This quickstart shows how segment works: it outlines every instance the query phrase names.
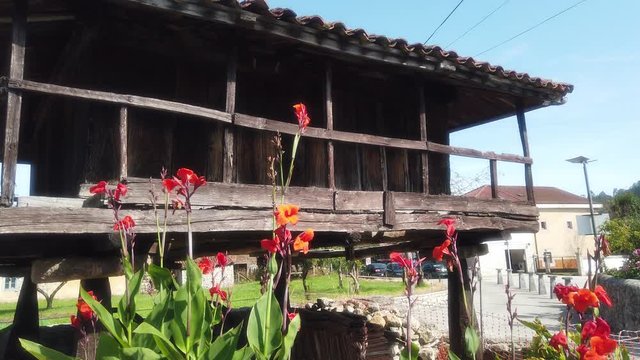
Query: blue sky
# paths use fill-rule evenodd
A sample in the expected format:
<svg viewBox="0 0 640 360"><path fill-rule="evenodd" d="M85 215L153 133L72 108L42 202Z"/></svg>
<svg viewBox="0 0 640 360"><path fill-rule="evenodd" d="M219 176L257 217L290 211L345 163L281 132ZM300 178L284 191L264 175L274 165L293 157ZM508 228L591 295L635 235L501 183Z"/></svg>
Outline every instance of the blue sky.
<svg viewBox="0 0 640 360"><path fill-rule="evenodd" d="M637 141L640 136L640 89L640 25L637 17L640 12L640 0L589 0L524 35L496 49L481 55L479 59L532 75L573 84L576 90L567 97L567 104L526 113L527 119L535 185L554 186L582 195L587 194L581 167L563 160L580 155L598 160L588 165L592 191L610 193L615 188L627 188L640 179L640 149ZM404 38L411 42L423 42L459 0L417 0L397 1L365 0L270 0L270 7L289 7L301 15L319 15L330 21L341 21L353 28L363 28L371 33ZM481 25L447 49L465 56L474 56L577 2L577 0L511 0ZM521 155L522 151L515 118L511 118L451 134L452 145ZM505 0L466 0L429 43L444 46L455 39ZM485 161L452 157L452 169L466 179L489 172ZM499 182L504 185L524 185L523 166L499 163Z"/></svg>

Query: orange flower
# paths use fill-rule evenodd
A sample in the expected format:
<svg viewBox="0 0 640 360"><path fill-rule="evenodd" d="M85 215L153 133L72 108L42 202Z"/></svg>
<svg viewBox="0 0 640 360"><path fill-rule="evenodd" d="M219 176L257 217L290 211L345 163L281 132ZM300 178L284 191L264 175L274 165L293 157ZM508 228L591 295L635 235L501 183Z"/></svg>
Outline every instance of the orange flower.
<svg viewBox="0 0 640 360"><path fill-rule="evenodd" d="M297 224L298 218L299 207L295 205L291 204L284 204L282 205L278 205L276 210L274 214L276 217L276 222L278 227L283 226L289 223L293 225Z"/></svg>
<svg viewBox="0 0 640 360"><path fill-rule="evenodd" d="M302 233L297 236L294 240L293 247L294 251L300 251L304 253L305 254L307 254L309 249L309 242L314 239L313 238L314 234L313 230L309 229L307 229Z"/></svg>
<svg viewBox="0 0 640 360"><path fill-rule="evenodd" d="M568 293L568 304L573 306L577 312L583 313L590 307L599 307L599 301L595 293L587 289L581 289L576 292Z"/></svg>
<svg viewBox="0 0 640 360"><path fill-rule="evenodd" d="M306 129L310 122L310 119L308 115L307 110L305 105L301 103L300 103L293 105L294 111L298 121L300 132L302 132Z"/></svg>
<svg viewBox="0 0 640 360"><path fill-rule="evenodd" d="M612 301L610 297L608 295L606 291L601 285L597 285L594 292L600 302L603 303L609 307L612 307Z"/></svg>
<svg viewBox="0 0 640 360"><path fill-rule="evenodd" d="M437 261L442 261L444 255L451 255L451 253L449 249L451 242L449 239L446 239L440 246L436 246L433 250L433 258Z"/></svg>
<svg viewBox="0 0 640 360"><path fill-rule="evenodd" d="M617 347L617 343L615 340L605 337L593 336L590 340L590 344L592 349L599 355L607 355L614 352Z"/></svg>

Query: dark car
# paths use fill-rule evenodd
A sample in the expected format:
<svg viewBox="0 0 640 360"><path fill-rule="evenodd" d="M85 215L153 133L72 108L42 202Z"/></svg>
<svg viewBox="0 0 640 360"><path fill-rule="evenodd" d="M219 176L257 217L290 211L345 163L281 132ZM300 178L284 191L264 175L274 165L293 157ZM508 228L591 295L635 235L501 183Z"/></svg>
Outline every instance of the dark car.
<svg viewBox="0 0 640 360"><path fill-rule="evenodd" d="M383 263L372 263L368 265L367 265L364 270L364 275L371 276L379 276L383 277L386 276L386 269L387 265Z"/></svg>
<svg viewBox="0 0 640 360"><path fill-rule="evenodd" d="M445 264L438 262L426 261L422 266L423 273L426 278L446 278L448 275L448 271Z"/></svg>
<svg viewBox="0 0 640 360"><path fill-rule="evenodd" d="M386 272L386 276L393 277L401 277L404 275L404 271L403 267L396 263L391 263L387 264Z"/></svg>

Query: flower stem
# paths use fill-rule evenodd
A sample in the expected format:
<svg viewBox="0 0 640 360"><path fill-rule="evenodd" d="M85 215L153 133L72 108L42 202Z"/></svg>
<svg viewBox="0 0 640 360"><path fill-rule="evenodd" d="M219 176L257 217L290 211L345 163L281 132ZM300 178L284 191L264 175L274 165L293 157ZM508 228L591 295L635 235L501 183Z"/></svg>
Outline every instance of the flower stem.
<svg viewBox="0 0 640 360"><path fill-rule="evenodd" d="M286 183L283 190L283 194L288 189L290 182L291 181L293 172L295 159L299 142L300 136L300 132L298 131L295 136L292 149L292 153L290 161L289 172L288 174Z"/></svg>
<svg viewBox="0 0 640 360"><path fill-rule="evenodd" d="M188 254L189 258L193 259L193 239L191 223L191 213L190 208L187 212L187 217L188 237Z"/></svg>

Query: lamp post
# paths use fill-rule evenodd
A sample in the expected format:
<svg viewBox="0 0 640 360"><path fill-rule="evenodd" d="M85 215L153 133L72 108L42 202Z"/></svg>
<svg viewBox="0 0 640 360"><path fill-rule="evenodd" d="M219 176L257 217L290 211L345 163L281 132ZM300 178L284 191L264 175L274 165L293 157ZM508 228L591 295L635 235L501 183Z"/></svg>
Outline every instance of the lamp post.
<svg viewBox="0 0 640 360"><path fill-rule="evenodd" d="M567 162L582 164L583 168L586 186L589 206L591 223L595 246L596 246L595 254L596 275L598 272L599 265L600 259L600 251L601 245L598 238L596 229L592 198L589 183L587 169L587 163L595 161L590 159L583 156L579 156L565 161L569 161ZM591 280L591 268L589 265L589 273L588 275ZM594 285L596 282L594 280Z"/></svg>

